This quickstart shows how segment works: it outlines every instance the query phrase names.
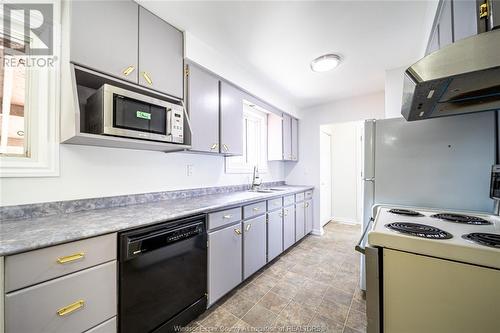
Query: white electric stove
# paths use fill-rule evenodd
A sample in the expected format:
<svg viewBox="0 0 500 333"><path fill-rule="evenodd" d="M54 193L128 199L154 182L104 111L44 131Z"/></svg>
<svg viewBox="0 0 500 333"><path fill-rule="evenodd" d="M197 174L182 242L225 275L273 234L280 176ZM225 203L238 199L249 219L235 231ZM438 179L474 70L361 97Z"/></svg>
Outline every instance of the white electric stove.
<svg viewBox="0 0 500 333"><path fill-rule="evenodd" d="M364 248L367 265L367 305L368 333L440 333L499 332L500 322L500 217L486 214L419 208L379 206L368 237L368 245Z"/></svg>
<svg viewBox="0 0 500 333"><path fill-rule="evenodd" d="M486 214L417 208L379 206L372 230L368 235L368 243L372 246L381 247L404 251L467 263L500 269L500 217Z"/></svg>

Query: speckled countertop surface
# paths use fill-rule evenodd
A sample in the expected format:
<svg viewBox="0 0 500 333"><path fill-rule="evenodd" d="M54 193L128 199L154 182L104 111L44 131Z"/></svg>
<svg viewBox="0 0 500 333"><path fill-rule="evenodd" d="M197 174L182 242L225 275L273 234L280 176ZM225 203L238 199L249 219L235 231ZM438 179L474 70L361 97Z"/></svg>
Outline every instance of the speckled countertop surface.
<svg viewBox="0 0 500 333"><path fill-rule="evenodd" d="M291 186L287 185L278 187L284 190L271 193L262 193L246 191L200 196L195 197L174 199L122 207L108 208L35 218L16 220L6 220L0 222L0 256L4 256L91 237L157 223L165 221L217 210L232 206L236 206L305 191L314 188L310 186Z"/></svg>

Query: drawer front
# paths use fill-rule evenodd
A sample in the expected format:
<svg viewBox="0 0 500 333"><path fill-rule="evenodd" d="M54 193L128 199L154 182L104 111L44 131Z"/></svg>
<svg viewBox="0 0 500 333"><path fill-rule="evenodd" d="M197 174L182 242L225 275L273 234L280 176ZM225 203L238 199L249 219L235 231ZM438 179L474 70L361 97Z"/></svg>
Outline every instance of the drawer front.
<svg viewBox="0 0 500 333"><path fill-rule="evenodd" d="M288 206L294 204L295 202L295 195L288 195L283 198L283 204L284 206Z"/></svg>
<svg viewBox="0 0 500 333"><path fill-rule="evenodd" d="M117 324L116 317L114 317L97 326L85 332L86 333L116 333L117 331Z"/></svg>
<svg viewBox="0 0 500 333"><path fill-rule="evenodd" d="M306 199L311 199L313 195L313 191L311 189L310 191L306 191L305 194L305 199L308 200Z"/></svg>
<svg viewBox="0 0 500 333"><path fill-rule="evenodd" d="M295 196L295 202L300 202L304 201L305 195L305 193L303 192L301 193L297 193Z"/></svg>
<svg viewBox="0 0 500 333"><path fill-rule="evenodd" d="M270 211L276 210L281 208L283 204L283 200L281 196L280 198L272 199L267 201L267 210Z"/></svg>
<svg viewBox="0 0 500 333"><path fill-rule="evenodd" d="M5 326L6 332L28 332L32 333L43 332L60 333L73 332L83 332L117 315L117 278L116 274L117 268L116 261L113 261L18 291L5 295Z"/></svg>
<svg viewBox="0 0 500 333"><path fill-rule="evenodd" d="M266 205L266 201L262 201L264 202L260 202L250 205L244 206L243 211L244 219L247 219L256 216L266 213L266 209L267 209Z"/></svg>
<svg viewBox="0 0 500 333"><path fill-rule="evenodd" d="M241 207L235 208L218 212L208 214L208 228L209 230L240 221L242 217L241 214Z"/></svg>
<svg viewBox="0 0 500 333"><path fill-rule="evenodd" d="M90 267L116 259L117 243L116 233L107 235L96 237L50 247L6 257L5 264L5 286L6 292L12 291L42 282L78 271Z"/></svg>

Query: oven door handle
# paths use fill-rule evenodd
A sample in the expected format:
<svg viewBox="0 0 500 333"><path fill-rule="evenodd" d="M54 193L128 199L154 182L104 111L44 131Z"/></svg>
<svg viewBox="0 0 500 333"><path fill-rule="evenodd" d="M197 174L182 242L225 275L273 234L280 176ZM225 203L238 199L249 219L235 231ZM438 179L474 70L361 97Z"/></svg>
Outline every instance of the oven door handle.
<svg viewBox="0 0 500 333"><path fill-rule="evenodd" d="M368 230L374 220L373 217L371 217L361 236L361 237L355 247L355 250L360 253L365 254L365 248L366 247L362 246L363 240L364 240Z"/></svg>

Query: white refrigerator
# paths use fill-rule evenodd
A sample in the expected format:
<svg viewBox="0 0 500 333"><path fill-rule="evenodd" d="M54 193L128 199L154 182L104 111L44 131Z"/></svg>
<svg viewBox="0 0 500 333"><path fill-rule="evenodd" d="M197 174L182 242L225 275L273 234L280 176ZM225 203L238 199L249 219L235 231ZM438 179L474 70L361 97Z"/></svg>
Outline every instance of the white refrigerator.
<svg viewBox="0 0 500 333"><path fill-rule="evenodd" d="M471 211L493 212L494 203L489 197L490 170L495 161L496 141L495 118L494 111L472 114L410 122L400 118L364 121L364 168L362 176L363 180L363 225L360 246L365 245L371 219L374 213L372 207L380 204L436 208ZM365 275L364 256L361 256L360 288L365 291Z"/></svg>

